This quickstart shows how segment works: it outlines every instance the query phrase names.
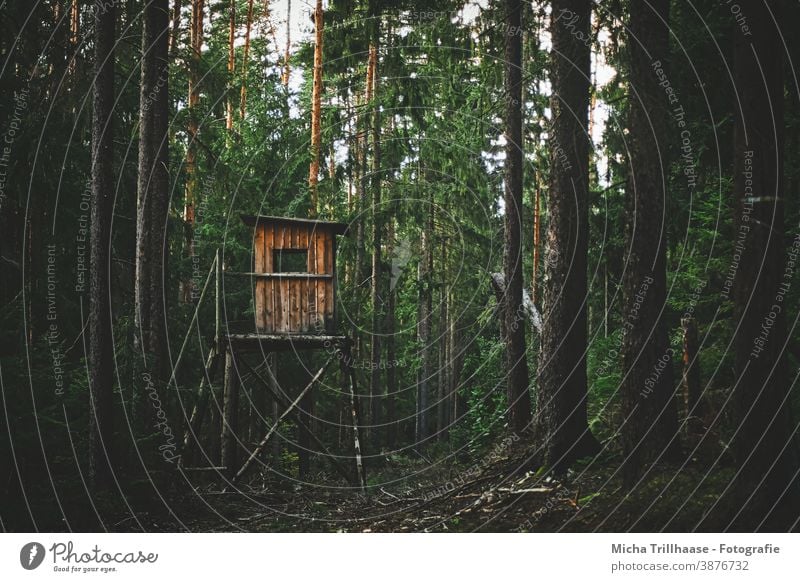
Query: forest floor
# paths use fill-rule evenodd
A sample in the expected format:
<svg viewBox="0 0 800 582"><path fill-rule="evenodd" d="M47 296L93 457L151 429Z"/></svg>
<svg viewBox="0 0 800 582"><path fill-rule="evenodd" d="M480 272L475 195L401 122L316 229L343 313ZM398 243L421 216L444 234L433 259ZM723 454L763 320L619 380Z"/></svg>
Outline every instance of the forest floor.
<svg viewBox="0 0 800 582"><path fill-rule="evenodd" d="M487 532L620 531L684 531L713 528L708 522L699 525L731 477L731 471L713 461L694 459L683 466L661 465L647 474L634 488L624 488L618 471L619 461L609 457L584 461L559 480L531 471L531 462L524 448L514 445L500 455L492 454L477 463L432 462L426 459L390 458L370 473L370 485L366 496L349 487L335 488L335 477L320 472L304 483L287 479L270 479L261 474L234 492L224 492L221 482L209 479L169 498L168 510L155 508L107 526L116 531L281 532L424 532L483 531Z"/></svg>

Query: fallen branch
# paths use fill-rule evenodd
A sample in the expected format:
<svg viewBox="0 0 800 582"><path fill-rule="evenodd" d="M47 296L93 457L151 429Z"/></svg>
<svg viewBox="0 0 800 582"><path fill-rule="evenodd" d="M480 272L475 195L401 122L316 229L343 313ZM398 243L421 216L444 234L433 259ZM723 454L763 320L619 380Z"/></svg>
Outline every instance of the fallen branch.
<svg viewBox="0 0 800 582"><path fill-rule="evenodd" d="M537 488L518 489L504 488L499 488L498 491L508 493L514 495L520 494L535 493L549 493L553 491L553 489L544 487L539 487Z"/></svg>
<svg viewBox="0 0 800 582"><path fill-rule="evenodd" d="M522 303L523 309L535 330L540 333L542 328L541 315L533 302L527 290L523 287L523 296ZM490 277L493 290L494 290L498 303L503 303L506 291L505 276L501 273L492 273Z"/></svg>

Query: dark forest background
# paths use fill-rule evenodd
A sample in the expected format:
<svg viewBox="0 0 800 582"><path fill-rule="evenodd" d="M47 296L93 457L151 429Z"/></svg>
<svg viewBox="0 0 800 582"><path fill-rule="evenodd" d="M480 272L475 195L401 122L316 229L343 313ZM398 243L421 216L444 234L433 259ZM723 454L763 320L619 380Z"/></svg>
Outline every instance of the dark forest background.
<svg viewBox="0 0 800 582"><path fill-rule="evenodd" d="M263 503L288 503L301 487L309 502L262 528L368 528L385 503L407 498L408 529L425 529L424 511L438 511L449 530L474 529L494 516L453 518L458 487L518 499L513 487L540 488L491 526L499 530L612 529L796 530L800 513L798 427L800 180L799 2L631 0L486 1L344 0L289 5L288 12L308 33L286 44L286 2L278 9L267 0L46 0L0 2L0 218L0 526L3 530L218 529L219 522L194 520L198 507L253 513L247 501L218 499L230 470L191 471L220 465L221 375L212 382L207 421L184 457L184 438L215 332L214 261L227 273L253 271L253 233L239 214L309 217L350 224L337 255L340 332L352 336L368 497L348 506L360 491L331 468L319 443L353 464L349 401L334 375L320 387L309 423L319 442L307 443L295 423L283 420L254 472L237 485L249 495L274 495ZM240 461L253 449L281 412L249 370L242 368L237 427ZM297 395L327 355L289 351L252 364L272 372L287 394ZM254 320L253 280L225 275L221 284L223 328L245 326ZM331 525L309 525L316 499L330 505Z"/></svg>

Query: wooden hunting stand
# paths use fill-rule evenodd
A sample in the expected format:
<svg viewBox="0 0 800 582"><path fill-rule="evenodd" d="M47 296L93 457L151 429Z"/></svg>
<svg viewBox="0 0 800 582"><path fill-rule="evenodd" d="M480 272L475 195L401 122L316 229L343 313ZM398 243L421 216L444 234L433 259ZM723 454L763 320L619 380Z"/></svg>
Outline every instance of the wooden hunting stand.
<svg viewBox="0 0 800 582"><path fill-rule="evenodd" d="M220 467L214 467L228 478L230 487L240 480L256 461L278 430L279 423L288 418L297 425L301 462L301 474L308 465L308 444L312 440L340 474L353 485L365 490L366 480L361 455L356 377L351 365L350 338L337 334L336 236L347 235L348 227L342 223L280 217L242 215L243 222L254 228L253 271L244 273L223 272L219 250L215 262L217 306L216 311L216 341L208 356L205 371L184 438L183 460L189 459L202 423L213 377L224 362L224 386L221 410ZM314 407L314 387L335 359L339 360L342 376L342 392L349 395L355 456L355 476L330 452L311 429L309 420ZM241 441L237 435L240 379L244 370L264 387L283 412L275 418L258 445L252 449L242 465L236 464ZM281 390L270 366L265 366L267 379L245 358L249 354L260 354L263 363L266 355L292 353L301 350L324 350L331 356L294 399ZM254 329L235 332L228 325L225 331L221 323L223 276L242 276L253 280ZM199 298L202 303L209 280Z"/></svg>

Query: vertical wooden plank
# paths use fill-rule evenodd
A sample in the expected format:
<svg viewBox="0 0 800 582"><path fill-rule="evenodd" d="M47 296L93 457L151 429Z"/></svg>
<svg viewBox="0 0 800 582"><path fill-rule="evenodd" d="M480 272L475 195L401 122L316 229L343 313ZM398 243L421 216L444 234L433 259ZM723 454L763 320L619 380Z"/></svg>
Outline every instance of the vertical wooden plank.
<svg viewBox="0 0 800 582"><path fill-rule="evenodd" d="M282 277L280 282L281 286L281 293L283 297L282 306L283 307L282 312L281 331L284 333L290 333L290 304L291 300L289 286L289 279Z"/></svg>
<svg viewBox="0 0 800 582"><path fill-rule="evenodd" d="M327 279L322 278L316 280L317 306L320 318L321 330L329 331L327 311L328 311L326 300L326 291ZM318 232L316 243L316 256L318 272L322 274L327 274L326 265L326 249L328 234L330 234L323 230Z"/></svg>
<svg viewBox="0 0 800 582"><path fill-rule="evenodd" d="M308 309L308 305L307 301L308 295L307 289L308 285L308 278L305 277L298 280L298 291L300 306L300 313L299 328L302 333L307 333L309 330L309 323L311 316Z"/></svg>
<svg viewBox="0 0 800 582"><path fill-rule="evenodd" d="M335 236L332 231L328 230L326 233L325 246L325 266L327 274L333 274L333 243Z"/></svg>
<svg viewBox="0 0 800 582"><path fill-rule="evenodd" d="M331 231L328 230L325 243L325 258L326 272L333 276L325 281L325 295L326 317L326 327L330 333L335 331L334 316L335 305L334 304L334 282L335 274L333 266L334 262L333 256L335 236Z"/></svg>
<svg viewBox="0 0 800 582"><path fill-rule="evenodd" d="M271 273L274 271L273 264L273 250L275 246L275 231L276 229L274 224L269 224L265 230L265 260L264 262L265 272Z"/></svg>
<svg viewBox="0 0 800 582"><path fill-rule="evenodd" d="M316 297L316 278L310 278L307 283L307 307L309 316L308 327L313 332L319 331L317 306ZM308 234L308 270L310 274L317 274L316 251L316 239L318 232L315 228Z"/></svg>
<svg viewBox="0 0 800 582"><path fill-rule="evenodd" d="M281 292L280 278L273 275L271 283L273 291L274 301L274 309L272 327L271 332L278 332L281 330L282 322L282 315L283 311L282 302L283 300Z"/></svg>
<svg viewBox="0 0 800 582"><path fill-rule="evenodd" d="M284 278L278 277L275 283L280 299L280 303L277 307L275 331L279 333L284 333L288 331L288 322L289 304L288 289ZM276 225L277 232L275 249L286 249L290 243L290 235L287 224Z"/></svg>
<svg viewBox="0 0 800 582"><path fill-rule="evenodd" d="M264 301L265 307L265 324L264 329L270 332L274 331L275 298L274 289L274 278L264 279L264 291L265 297ZM274 235L275 229L274 224L265 225L265 242L264 259L263 264L265 273L272 273L273 269L272 265L273 261L272 257L274 244Z"/></svg>
<svg viewBox="0 0 800 582"><path fill-rule="evenodd" d="M307 277L297 280L299 297L299 331L304 333L308 331L308 327L309 315L307 301ZM300 249L308 249L308 229L304 227L300 227L298 235L298 245ZM306 262L306 272L308 271Z"/></svg>
<svg viewBox="0 0 800 582"><path fill-rule="evenodd" d="M287 279L286 282L287 293L289 298L287 320L288 325L287 332L292 333L299 331L299 326L297 322L298 318L299 304L299 299L296 293L296 279ZM292 224L288 226L287 232L289 240L288 245L293 250L297 248L298 236L298 228L296 224Z"/></svg>
<svg viewBox="0 0 800 582"><path fill-rule="evenodd" d="M333 275L332 290L333 326L335 330L336 328L338 320L339 309L338 282L337 266L336 262L337 254L337 246L338 240L336 236L332 234L331 236L332 240L332 271Z"/></svg>
<svg viewBox="0 0 800 582"><path fill-rule="evenodd" d="M257 277L253 280L254 296L254 300L255 322L257 329L263 329L266 325L266 315L265 292L266 282L263 278ZM254 239L254 258L253 271L257 273L264 272L265 252L265 235L266 227L263 225L258 225L255 230Z"/></svg>
<svg viewBox="0 0 800 582"><path fill-rule="evenodd" d="M289 334L292 330L291 322L292 312L292 304L291 279L282 279L282 292L284 292L286 299L284 303L284 310L282 331ZM295 228L292 224L287 224L284 228L283 236L284 238L284 248L289 249L293 249L293 232Z"/></svg>
<svg viewBox="0 0 800 582"><path fill-rule="evenodd" d="M297 278L288 279L289 290L291 300L290 305L290 332L297 333L302 331L301 327L300 306L301 308L300 285L301 279Z"/></svg>

